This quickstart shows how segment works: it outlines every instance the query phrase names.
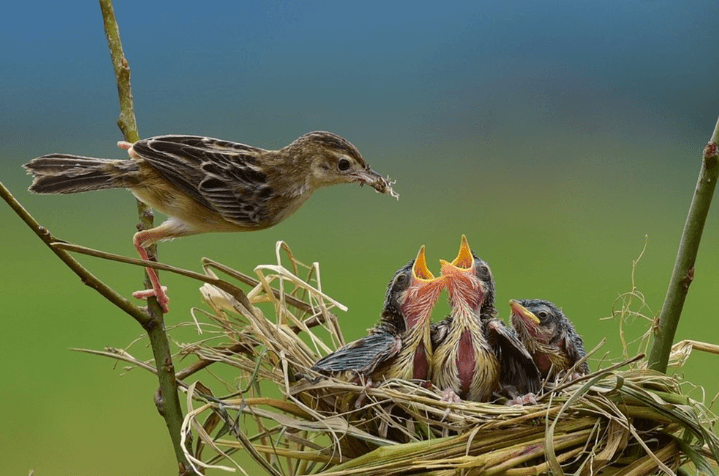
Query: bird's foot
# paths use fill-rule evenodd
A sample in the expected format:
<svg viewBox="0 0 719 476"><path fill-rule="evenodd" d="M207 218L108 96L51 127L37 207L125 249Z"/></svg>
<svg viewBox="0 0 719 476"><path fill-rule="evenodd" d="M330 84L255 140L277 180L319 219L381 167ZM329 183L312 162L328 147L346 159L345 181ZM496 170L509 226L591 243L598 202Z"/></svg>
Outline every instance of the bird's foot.
<svg viewBox="0 0 719 476"><path fill-rule="evenodd" d="M557 373L555 381L557 382L570 383L575 380L583 376L583 373L575 370L574 372L568 374L568 371L564 371Z"/></svg>
<svg viewBox="0 0 719 476"><path fill-rule="evenodd" d="M134 298L139 299L146 300L150 297L155 296L162 309L163 313L169 312L169 298L166 293L168 287L164 286L159 286L159 289L149 289L137 291L132 294Z"/></svg>
<svg viewBox="0 0 719 476"><path fill-rule="evenodd" d="M444 402L455 403L461 403L461 399L450 387L443 392L442 397L440 401Z"/></svg>
<svg viewBox="0 0 719 476"><path fill-rule="evenodd" d="M525 395L520 395L506 402L506 406L513 406L520 405L518 406L529 405L536 405L537 403L536 395L531 392Z"/></svg>
<svg viewBox="0 0 719 476"><path fill-rule="evenodd" d="M367 380L362 389L362 390L355 403L355 409L359 409L362 405L367 396L367 390L372 387L378 385L373 382L371 378L367 378Z"/></svg>
<svg viewBox="0 0 719 476"><path fill-rule="evenodd" d="M117 144L118 148L128 151L128 155L132 158L138 159L139 157L136 152L132 149L133 145L132 143L125 141L118 141Z"/></svg>

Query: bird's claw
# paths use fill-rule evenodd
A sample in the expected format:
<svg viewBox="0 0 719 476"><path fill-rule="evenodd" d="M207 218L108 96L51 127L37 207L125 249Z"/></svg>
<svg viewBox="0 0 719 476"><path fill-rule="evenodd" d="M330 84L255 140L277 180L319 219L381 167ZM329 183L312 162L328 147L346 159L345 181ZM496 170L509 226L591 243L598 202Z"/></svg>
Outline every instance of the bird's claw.
<svg viewBox="0 0 719 476"><path fill-rule="evenodd" d="M440 401L444 402L453 403L460 403L461 399L452 389L448 388L443 393Z"/></svg>
<svg viewBox="0 0 719 476"><path fill-rule="evenodd" d="M536 395L531 392L525 395L520 395L506 402L506 406L511 406L536 405L537 403Z"/></svg>
<svg viewBox="0 0 719 476"><path fill-rule="evenodd" d="M161 286L159 292L155 289L147 289L133 292L132 296L137 299L147 300L150 296L151 297L155 296L164 313L169 312L169 298L166 293L168 287L164 286Z"/></svg>

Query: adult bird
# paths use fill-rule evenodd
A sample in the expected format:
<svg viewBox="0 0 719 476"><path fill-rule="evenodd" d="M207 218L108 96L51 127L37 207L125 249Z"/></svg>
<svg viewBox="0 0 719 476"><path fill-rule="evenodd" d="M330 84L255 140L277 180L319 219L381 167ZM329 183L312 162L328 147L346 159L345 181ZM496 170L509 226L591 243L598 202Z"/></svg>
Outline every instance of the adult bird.
<svg viewBox="0 0 719 476"><path fill-rule="evenodd" d="M321 374L327 375L347 373L353 377L363 379L367 382L396 378L407 379L430 379L432 352L430 337L430 314L444 285L442 276L436 279L426 266L425 246L422 246L415 260L411 261L397 271L388 285L384 304L379 323L369 331L367 336L346 345L334 352L318 360L311 369Z"/></svg>
<svg viewBox="0 0 719 476"><path fill-rule="evenodd" d="M514 397L538 392L541 384L539 373L530 355L511 330L501 320L497 319L494 304L495 286L489 266L470 249L466 238L463 234L459 253L452 263L442 260L442 276L447 276L446 285L449 293L451 312L448 318L432 326L432 340L434 352L432 367L432 382L444 391L443 400L454 401L461 399L483 402L490 400L494 392L504 390Z"/></svg>
<svg viewBox="0 0 719 476"><path fill-rule="evenodd" d="M576 363L586 355L582 339L576 331L572 323L556 305L549 301L536 299L516 300L512 299L510 303L511 309L511 323L516 333L532 357L543 377L549 380L553 380L569 371ZM589 365L585 362L573 370L571 379L590 373Z"/></svg>
<svg viewBox="0 0 719 476"><path fill-rule="evenodd" d="M136 232L132 242L143 260L149 260L145 248L160 241L207 232L230 232L260 230L275 225L291 215L319 188L340 183L368 184L379 192L398 197L387 180L369 167L355 146L345 139L330 132L309 132L280 150L267 150L243 144L199 136L175 135L157 136L134 143L120 142L118 146L128 151L130 159L120 160L95 158L55 153L36 158L23 166L35 177L29 191L44 194L64 194L112 188L128 188L139 200L170 217L156 228ZM147 268L153 290L135 293L135 298L155 295L166 313L169 301L154 270Z"/></svg>

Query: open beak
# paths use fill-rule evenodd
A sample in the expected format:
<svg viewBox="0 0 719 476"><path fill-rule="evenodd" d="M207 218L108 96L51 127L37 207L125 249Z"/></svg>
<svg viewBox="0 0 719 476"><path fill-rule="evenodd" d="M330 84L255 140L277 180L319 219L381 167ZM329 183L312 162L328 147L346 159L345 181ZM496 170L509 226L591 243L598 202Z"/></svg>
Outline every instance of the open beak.
<svg viewBox="0 0 719 476"><path fill-rule="evenodd" d="M398 199L399 199L399 194L395 192L392 188L393 181L391 182L375 171L369 168L352 173L351 176L362 185L366 184L374 188L379 193L386 194Z"/></svg>
<svg viewBox="0 0 719 476"><path fill-rule="evenodd" d="M433 281L437 279L431 272L428 268L426 258L425 247L426 246L422 245L414 262L413 269L412 268L414 279L425 282L429 282Z"/></svg>
<svg viewBox="0 0 719 476"><path fill-rule="evenodd" d="M512 314L520 318L524 321L535 326L539 326L540 321L534 314L519 303L519 301L513 299L509 301L512 312Z"/></svg>
<svg viewBox="0 0 719 476"><path fill-rule="evenodd" d="M472 267L474 260L472 253L467 241L466 235L463 234L461 238L461 242L459 251L457 257L453 260L451 264L461 269L466 270Z"/></svg>
<svg viewBox="0 0 719 476"><path fill-rule="evenodd" d="M462 235L461 240L460 248L457 256L451 263L441 259L440 262L441 263L442 275L456 275L468 270L474 265L474 258L465 235Z"/></svg>

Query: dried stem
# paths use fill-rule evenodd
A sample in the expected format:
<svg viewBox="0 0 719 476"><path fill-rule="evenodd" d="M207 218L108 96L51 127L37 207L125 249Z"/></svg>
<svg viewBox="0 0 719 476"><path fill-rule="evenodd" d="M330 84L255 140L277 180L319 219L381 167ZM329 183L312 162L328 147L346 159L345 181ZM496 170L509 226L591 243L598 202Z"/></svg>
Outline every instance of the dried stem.
<svg viewBox="0 0 719 476"><path fill-rule="evenodd" d="M162 310L154 297L147 301L150 321L142 326L147 331L153 352L158 373L159 388L155 400L159 412L164 418L168 428L181 474L191 474L191 468L184 454L181 441L181 429L183 418L183 412L179 401L178 388L168 339L165 329ZM135 118L131 89L129 64L124 55L119 30L111 0L99 0L107 39L117 83L120 107L118 125L126 141L133 143L139 141L139 134ZM138 201L138 211L142 230L153 227L153 215L146 205ZM145 272L144 288L150 288L149 278ZM156 257L156 249L151 249L150 254Z"/></svg>
<svg viewBox="0 0 719 476"><path fill-rule="evenodd" d="M713 134L703 151L702 164L694 195L684 227L678 252L665 300L656 325L654 340L648 360L649 368L666 373L670 354L677 327L689 288L694 279L695 269L695 263L702 234L719 175L719 120Z"/></svg>
<svg viewBox="0 0 719 476"><path fill-rule="evenodd" d="M253 313L253 308L245 293L240 289L228 282L208 274L202 274L165 264L154 262L149 263L141 259L128 257L97 250L66 242L57 241L48 243L53 249L70 251L108 260L166 271L210 284L230 294L242 304L248 312ZM325 315L316 313L311 305L290 295L283 295L286 304L313 315L302 322L303 326L294 325L289 328L298 335L305 328L312 328L326 322ZM206 269L210 267L220 270L244 283L255 287L261 284L258 280L212 260L203 257L203 264ZM176 373L176 379L182 380L211 365L217 361L201 358L200 360ZM252 347L245 344L233 344L222 351L228 355L232 355L242 352L252 356ZM280 290L272 288L272 292L278 299L280 296ZM333 314L328 313L330 320L337 320Z"/></svg>
<svg viewBox="0 0 719 476"><path fill-rule="evenodd" d="M5 186L0 181L0 196L28 226L81 280L84 284L95 290L113 304L134 318L143 327L150 325L151 319L145 311L125 298L101 281L71 256L67 251L51 246L58 241L46 228L40 225L15 198Z"/></svg>

